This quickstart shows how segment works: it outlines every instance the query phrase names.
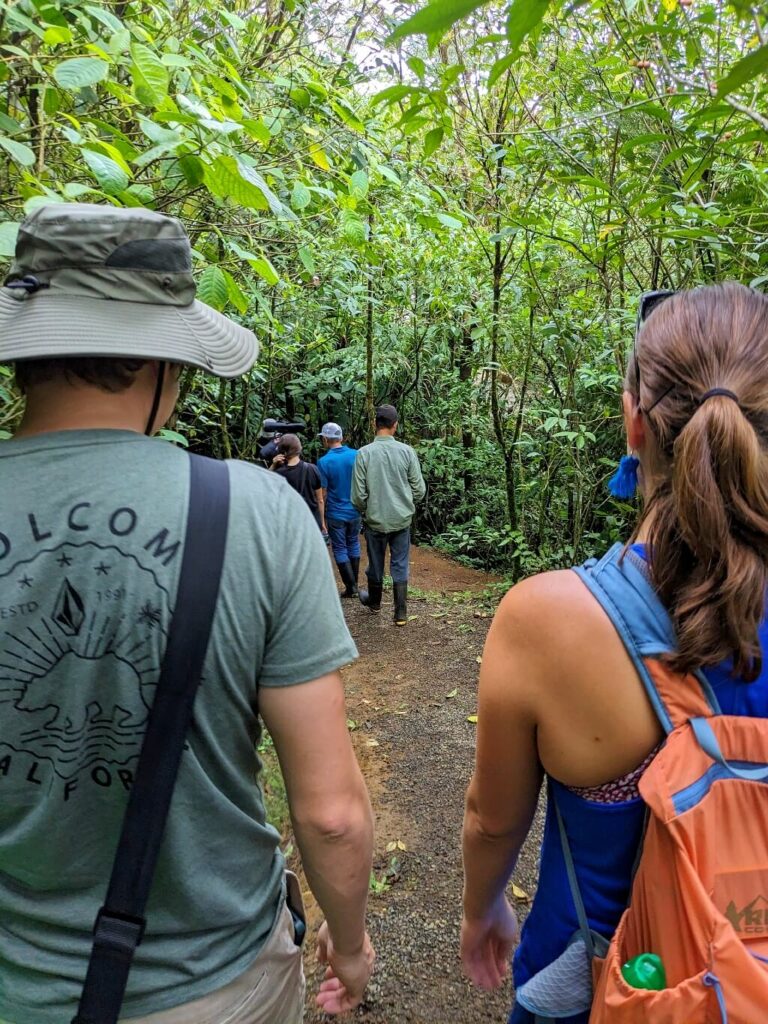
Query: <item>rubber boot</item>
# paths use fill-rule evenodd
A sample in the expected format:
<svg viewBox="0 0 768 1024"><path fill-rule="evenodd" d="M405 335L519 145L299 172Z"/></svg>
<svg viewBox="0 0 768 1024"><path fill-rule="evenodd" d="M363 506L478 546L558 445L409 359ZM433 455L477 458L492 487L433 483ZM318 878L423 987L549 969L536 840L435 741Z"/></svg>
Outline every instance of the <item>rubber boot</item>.
<svg viewBox="0 0 768 1024"><path fill-rule="evenodd" d="M347 562L337 563L337 566L341 579L345 586L346 590L340 594L341 598L352 598L358 595L358 590L355 576L351 565L348 560Z"/></svg>
<svg viewBox="0 0 768 1024"><path fill-rule="evenodd" d="M407 600L408 582L393 582L394 606L394 621L397 626L405 626L408 620L407 609Z"/></svg>
<svg viewBox="0 0 768 1024"><path fill-rule="evenodd" d="M349 561L350 563L354 580L355 593L357 594L358 589L358 585L360 561L360 556L355 557L351 557Z"/></svg>
<svg viewBox="0 0 768 1024"><path fill-rule="evenodd" d="M376 581L368 580L368 590L360 589L358 592L358 596L362 604L374 612L380 611L383 588L383 581Z"/></svg>

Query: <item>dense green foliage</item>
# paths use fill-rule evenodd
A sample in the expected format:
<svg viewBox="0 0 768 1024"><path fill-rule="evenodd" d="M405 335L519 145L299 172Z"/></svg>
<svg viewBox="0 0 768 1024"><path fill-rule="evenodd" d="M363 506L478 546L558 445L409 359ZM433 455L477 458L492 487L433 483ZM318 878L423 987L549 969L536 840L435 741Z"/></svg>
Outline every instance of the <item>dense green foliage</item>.
<svg viewBox="0 0 768 1024"><path fill-rule="evenodd" d="M237 0L226 7L210 0L126 0L108 5L75 0L0 0L0 261L12 255L17 222L39 203L81 200L149 207L183 217L193 239L202 299L253 326L263 342L260 363L247 379L229 384L188 377L178 430L197 448L252 459L262 417L277 414L343 422L355 442L366 440L373 404L387 399L400 407L404 436L419 449L430 489L419 523L421 534L486 565L515 570L571 562L621 532L625 511L605 493L605 480L622 449L617 397L639 291L734 278L761 288L768 282L768 21L764 5L720 0L511 0L438 0L428 6L373 0ZM2 393L6 427L19 412L10 385Z"/></svg>

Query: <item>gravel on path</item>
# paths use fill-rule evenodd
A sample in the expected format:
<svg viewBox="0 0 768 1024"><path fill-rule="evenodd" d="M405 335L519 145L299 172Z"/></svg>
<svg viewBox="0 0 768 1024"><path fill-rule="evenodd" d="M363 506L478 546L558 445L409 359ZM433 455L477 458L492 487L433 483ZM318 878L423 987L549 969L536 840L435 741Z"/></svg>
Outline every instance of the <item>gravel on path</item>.
<svg viewBox="0 0 768 1024"><path fill-rule="evenodd" d="M381 612L375 616L359 605L345 602L348 623L360 651L361 659L344 670L348 707L354 744L370 790L376 818L375 875L381 891L370 896L369 927L377 953L377 964L365 1004L353 1016L370 1024L476 1024L506 1021L512 999L509 983L496 993L485 993L473 988L462 975L458 952L462 879L460 840L464 793L473 767L475 727L467 718L475 712L480 655L492 615L480 594L494 578L456 564L428 549L413 549L411 619L404 629L395 628L391 618L391 598L386 593ZM314 996L322 973L314 961L313 931L319 924L319 911L309 897L310 936L306 945L306 966L308 981L306 1024L331 1020L315 1008ZM532 896L535 886L542 817L538 816L515 873L515 884ZM527 909L526 900L515 900L521 921Z"/></svg>

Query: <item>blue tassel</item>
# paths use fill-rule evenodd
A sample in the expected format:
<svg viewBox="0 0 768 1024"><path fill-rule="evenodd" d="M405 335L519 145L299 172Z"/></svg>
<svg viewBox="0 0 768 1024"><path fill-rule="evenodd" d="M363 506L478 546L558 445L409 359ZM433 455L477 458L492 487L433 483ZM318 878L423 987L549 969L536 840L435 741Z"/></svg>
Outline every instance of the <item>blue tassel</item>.
<svg viewBox="0 0 768 1024"><path fill-rule="evenodd" d="M637 491L639 459L634 455L626 455L621 458L617 471L608 483L608 489L615 498L626 500L632 498Z"/></svg>

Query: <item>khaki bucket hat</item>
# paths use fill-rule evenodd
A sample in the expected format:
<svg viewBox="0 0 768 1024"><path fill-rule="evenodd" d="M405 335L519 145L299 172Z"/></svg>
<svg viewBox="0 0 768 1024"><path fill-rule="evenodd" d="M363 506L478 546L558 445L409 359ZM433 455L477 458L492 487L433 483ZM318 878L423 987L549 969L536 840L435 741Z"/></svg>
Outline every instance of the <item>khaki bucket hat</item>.
<svg viewBox="0 0 768 1024"><path fill-rule="evenodd" d="M71 356L116 357L155 359L198 367L218 377L233 378L250 369L258 355L258 341L253 333L196 299L189 238L179 220L141 208L122 209L92 204L51 204L38 208L21 223L14 261L4 286L0 288L0 362Z"/></svg>

